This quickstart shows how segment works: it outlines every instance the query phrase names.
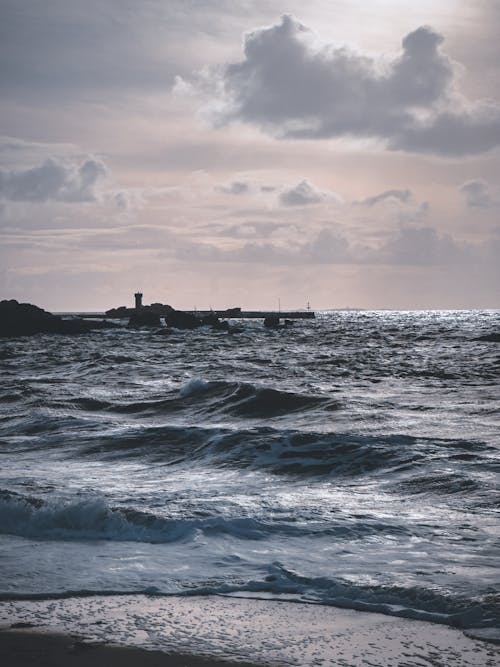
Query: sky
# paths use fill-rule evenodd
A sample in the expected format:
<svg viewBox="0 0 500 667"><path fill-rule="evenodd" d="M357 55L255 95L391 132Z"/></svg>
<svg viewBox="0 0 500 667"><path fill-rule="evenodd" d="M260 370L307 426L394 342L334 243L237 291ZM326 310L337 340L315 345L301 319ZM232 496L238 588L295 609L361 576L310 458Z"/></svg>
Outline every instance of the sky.
<svg viewBox="0 0 500 667"><path fill-rule="evenodd" d="M143 291L145 303L162 302L183 309L242 308L367 308L411 309L500 308L500 2L496 0L363 0L287 0L0 0L0 298L16 298L55 311L100 310L133 303L133 292Z"/></svg>

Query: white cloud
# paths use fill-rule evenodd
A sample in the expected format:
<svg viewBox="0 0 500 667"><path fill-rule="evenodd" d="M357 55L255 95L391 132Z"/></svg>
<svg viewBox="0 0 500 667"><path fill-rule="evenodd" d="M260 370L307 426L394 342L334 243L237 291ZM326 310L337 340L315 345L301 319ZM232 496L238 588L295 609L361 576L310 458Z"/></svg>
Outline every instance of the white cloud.
<svg viewBox="0 0 500 667"><path fill-rule="evenodd" d="M338 44L321 44L314 33L291 16L285 15L279 24L257 29L245 35L244 60L223 66L208 68L194 78L193 84L206 98L205 110L214 125L221 126L236 121L252 124L277 137L315 139L349 136L383 139L390 149L450 156L480 153L500 145L500 104L492 102L469 102L457 93L454 63L440 50L444 37L425 25L404 36L401 52L391 58L382 55L375 57Z"/></svg>

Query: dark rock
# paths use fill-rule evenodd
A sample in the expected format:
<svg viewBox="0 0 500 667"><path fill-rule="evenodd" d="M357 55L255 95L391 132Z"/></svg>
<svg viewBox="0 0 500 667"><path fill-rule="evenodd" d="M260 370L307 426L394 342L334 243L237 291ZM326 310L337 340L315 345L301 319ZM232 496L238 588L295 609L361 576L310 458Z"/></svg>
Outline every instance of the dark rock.
<svg viewBox="0 0 500 667"><path fill-rule="evenodd" d="M135 309L128 308L124 306L119 307L110 309L105 312L106 316L113 318L124 318L129 317L134 313Z"/></svg>
<svg viewBox="0 0 500 667"><path fill-rule="evenodd" d="M176 310L170 307L170 310L164 315L167 326L179 329L195 329L202 326L210 326L215 329L224 330L228 330L229 326L228 322L221 322L215 314L213 313L200 317L193 314Z"/></svg>
<svg viewBox="0 0 500 667"><path fill-rule="evenodd" d="M141 306L141 309L129 308L122 306L110 309L105 312L107 317L123 319L132 317L138 312L151 312L156 314L162 318L174 309L169 305L158 303L152 303L154 304Z"/></svg>
<svg viewBox="0 0 500 667"><path fill-rule="evenodd" d="M168 326L179 329L194 329L200 327L202 323L201 319L191 314L173 309L165 315L165 321Z"/></svg>
<svg viewBox="0 0 500 667"><path fill-rule="evenodd" d="M216 315L212 313L209 314L204 316L200 318L201 324L204 326L216 326L220 324L220 322Z"/></svg>
<svg viewBox="0 0 500 667"><path fill-rule="evenodd" d="M120 327L120 325L116 323L107 321L106 319L103 320L93 319L89 325L92 330L99 329L121 328Z"/></svg>
<svg viewBox="0 0 500 667"><path fill-rule="evenodd" d="M220 330L229 330L229 324L226 320L221 322L215 314L210 314L201 318L201 324L205 326L210 326L215 329Z"/></svg>
<svg viewBox="0 0 500 667"><path fill-rule="evenodd" d="M130 327L136 328L145 326L148 327L160 327L161 325L160 316L148 309L140 309L135 311L130 318L128 325Z"/></svg>
<svg viewBox="0 0 500 667"><path fill-rule="evenodd" d="M68 319L63 319L31 304L20 303L15 300L5 300L0 302L0 337L11 337L31 335L42 333L75 334L87 333L94 328L94 324L78 318Z"/></svg>
<svg viewBox="0 0 500 667"><path fill-rule="evenodd" d="M222 311L218 314L222 315L220 316L237 318L241 317L241 307L236 307L232 308L229 308L224 311Z"/></svg>
<svg viewBox="0 0 500 667"><path fill-rule="evenodd" d="M174 310L170 305L168 305L160 303L154 303L149 306L145 307L148 308L153 312L157 314L161 317L164 317L169 313Z"/></svg>

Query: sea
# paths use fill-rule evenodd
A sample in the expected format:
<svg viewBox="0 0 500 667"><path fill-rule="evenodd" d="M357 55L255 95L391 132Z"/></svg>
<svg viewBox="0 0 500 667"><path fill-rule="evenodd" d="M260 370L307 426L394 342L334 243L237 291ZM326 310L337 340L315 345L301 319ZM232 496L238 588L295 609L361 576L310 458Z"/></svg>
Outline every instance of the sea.
<svg viewBox="0 0 500 667"><path fill-rule="evenodd" d="M314 320L299 320L279 329L265 329L261 320L230 320L230 331L120 328L76 336L44 335L0 340L0 601L51 600L110 595L251 597L348 608L429 621L467 629L500 628L500 481L500 348L493 335L500 330L500 311L318 311Z"/></svg>

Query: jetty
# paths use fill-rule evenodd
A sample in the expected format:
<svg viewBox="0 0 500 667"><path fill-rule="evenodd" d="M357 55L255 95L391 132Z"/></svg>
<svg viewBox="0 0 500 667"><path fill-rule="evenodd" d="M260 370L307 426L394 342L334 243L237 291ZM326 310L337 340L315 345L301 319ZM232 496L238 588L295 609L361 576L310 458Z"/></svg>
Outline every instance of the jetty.
<svg viewBox="0 0 500 667"><path fill-rule="evenodd" d="M238 314L231 314L235 309L229 309L229 315L227 310L199 311L184 311L190 314L202 317L213 315L220 319L229 319L233 318L242 319L265 319L271 317L277 317L280 319L315 319L315 312L310 310L298 311L245 311L239 310Z"/></svg>
<svg viewBox="0 0 500 667"><path fill-rule="evenodd" d="M121 319L133 317L140 315L153 314L160 317L170 318L174 312L181 316L203 320L258 319L272 321L302 319L315 319L315 312L310 309L309 304L307 309L301 310L243 310L239 307L228 308L221 310L197 310L178 310L169 305L161 303L154 303L150 305L143 305L143 292L135 292L134 297L134 306L130 307L124 306L114 307L102 313L81 313L77 316L84 319L99 319L103 317Z"/></svg>
<svg viewBox="0 0 500 667"><path fill-rule="evenodd" d="M269 317L277 317L280 319L314 319L316 316L314 311L301 310L297 311L241 311L237 314L230 313L226 310L185 310L177 312L202 318L210 316L214 316L220 319L265 319ZM70 315L84 319L101 319L107 317L125 318L131 316L133 309L127 309L127 312L120 313L119 315L109 314L109 312L104 312L62 313L65 315Z"/></svg>
<svg viewBox="0 0 500 667"><path fill-rule="evenodd" d="M129 319L129 326L137 327L144 326L160 327L162 317L167 327L191 329L206 325L219 329L229 329L229 319L259 319L263 321L265 327L272 328L278 328L291 325L293 320L302 319L315 319L315 313L308 305L307 309L289 311L275 310L271 311L251 310L244 311L239 306L222 310L178 310L167 304L159 303L144 305L142 301L143 294L137 291L134 295L135 302L133 307L121 306L109 309L103 313L82 313L77 316L83 319Z"/></svg>

